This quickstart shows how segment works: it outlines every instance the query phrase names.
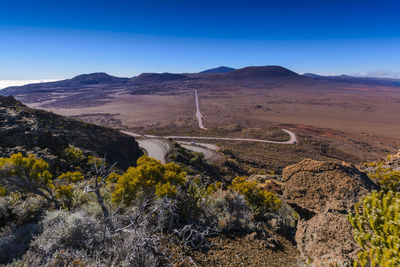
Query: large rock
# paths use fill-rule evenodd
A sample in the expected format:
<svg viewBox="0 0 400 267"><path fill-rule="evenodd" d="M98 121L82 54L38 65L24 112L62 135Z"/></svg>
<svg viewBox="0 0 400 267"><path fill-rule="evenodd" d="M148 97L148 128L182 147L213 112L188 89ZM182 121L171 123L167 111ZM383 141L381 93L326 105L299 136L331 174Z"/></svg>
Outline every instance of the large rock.
<svg viewBox="0 0 400 267"><path fill-rule="evenodd" d="M367 175L351 165L341 164L334 162L323 162L310 159L306 159L299 163L285 168L282 174L282 179L284 183L283 188L284 197L288 202L313 213L323 212L328 209L345 212L355 204L359 199L363 195L374 189L378 189L377 185L369 179Z"/></svg>
<svg viewBox="0 0 400 267"><path fill-rule="evenodd" d="M359 170L355 166L333 162L324 162L308 159L306 159L299 163L288 167L283 170L282 178L283 182L283 193L288 202L297 209L302 217L297 226L296 237L297 246L305 262L311 261L314 266L324 266L330 263L336 264L345 263L350 263L357 253L358 246L354 241L352 235L352 227L347 218L347 212L359 201L360 197L375 189L379 189L377 185L370 180L367 175Z"/></svg>
<svg viewBox="0 0 400 267"><path fill-rule="evenodd" d="M323 213L318 214L308 221L302 219L298 224L295 238L298 247L304 259L313 263L313 266L324 266L324 264L333 263L351 263L352 259L356 256L358 250L358 246L353 239L352 234L352 227L345 215L334 212L329 212L325 214Z"/></svg>

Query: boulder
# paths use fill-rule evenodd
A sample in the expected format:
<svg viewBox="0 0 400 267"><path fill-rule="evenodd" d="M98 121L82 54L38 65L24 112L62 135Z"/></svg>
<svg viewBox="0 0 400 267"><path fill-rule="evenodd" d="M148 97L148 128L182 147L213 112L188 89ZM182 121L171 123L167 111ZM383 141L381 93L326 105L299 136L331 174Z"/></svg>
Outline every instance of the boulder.
<svg viewBox="0 0 400 267"><path fill-rule="evenodd" d="M332 263L338 264L341 266L346 263L350 266L352 259L356 256L359 249L352 236L352 227L344 214L333 212L327 212L326 214L320 213L309 220L301 220L298 224L295 239L299 250L304 260L312 262L314 266L330 266L327 264Z"/></svg>
<svg viewBox="0 0 400 267"><path fill-rule="evenodd" d="M323 162L310 159L306 159L301 162L285 168L282 173L283 189L283 194L288 203L299 207L302 209L312 213L318 213L326 211L327 209L334 210L344 213L354 205L359 199L363 195L370 191L380 189L377 185L369 179L367 175L352 165L342 164L335 162Z"/></svg>
<svg viewBox="0 0 400 267"><path fill-rule="evenodd" d="M306 159L299 163L288 167L284 169L282 174L283 188L283 194L285 198L299 213L301 218L297 225L295 239L299 250L304 261L313 263L313 266L324 266L349 264L357 254L358 246L353 239L352 232L352 227L347 218L347 213L362 196L368 193L372 190L378 190L379 188L375 183L370 180L366 174L362 172L354 166L345 163L331 162L323 162L310 159Z"/></svg>

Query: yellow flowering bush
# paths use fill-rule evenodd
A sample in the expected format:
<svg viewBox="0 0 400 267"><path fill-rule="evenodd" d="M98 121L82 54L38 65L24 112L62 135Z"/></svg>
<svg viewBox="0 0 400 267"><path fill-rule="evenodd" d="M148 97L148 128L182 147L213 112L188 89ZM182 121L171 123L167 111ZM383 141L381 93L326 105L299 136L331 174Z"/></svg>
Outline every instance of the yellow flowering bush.
<svg viewBox="0 0 400 267"><path fill-rule="evenodd" d="M101 164L103 160L100 158L95 156L89 155L87 159L87 165L90 166L94 166L96 164L97 166L101 165Z"/></svg>
<svg viewBox="0 0 400 267"><path fill-rule="evenodd" d="M74 146L70 145L68 148L64 149L63 153L62 153L64 158L69 162L77 164L86 159L85 158L85 157L82 150Z"/></svg>
<svg viewBox="0 0 400 267"><path fill-rule="evenodd" d="M49 166L47 162L42 159L39 159L32 155L28 155L28 157L24 157L21 153L11 155L9 158L0 158L0 186L3 186L7 190L11 192L32 193L39 195L47 199L48 201L53 202L57 205L59 205L53 194L55 187L53 184L52 175L49 171Z"/></svg>
<svg viewBox="0 0 400 267"><path fill-rule="evenodd" d="M81 172L77 171L74 172L68 171L67 172L62 174L59 177L58 175L58 179L62 179L66 181L75 183L83 180L84 179L84 175Z"/></svg>
<svg viewBox="0 0 400 267"><path fill-rule="evenodd" d="M274 194L266 190L263 190L258 187L258 183L255 181L249 181L244 177L236 177L231 184L230 189L239 193L244 196L246 200L249 205L255 212L256 216L263 216L264 213L279 210L281 204L281 200Z"/></svg>
<svg viewBox="0 0 400 267"><path fill-rule="evenodd" d="M111 173L110 173L106 180L107 183L116 183L121 176L121 175L118 174L114 172L113 172Z"/></svg>
<svg viewBox="0 0 400 267"><path fill-rule="evenodd" d="M186 179L186 173L182 171L181 167L174 163L169 163L164 165L159 161L147 156L143 156L138 159L136 167L131 167L123 174L119 178L115 187L115 190L112 195L112 200L118 203L123 200L125 204L129 204L138 197L142 195L148 197L155 197L172 196L176 194L178 185L183 185Z"/></svg>
<svg viewBox="0 0 400 267"><path fill-rule="evenodd" d="M73 186L71 185L61 185L57 187L56 188L56 197L61 200L62 204L62 205L64 208L68 208L72 205L73 193L74 193Z"/></svg>
<svg viewBox="0 0 400 267"><path fill-rule="evenodd" d="M221 182L218 182L210 184L207 188L207 193L210 195L217 191L217 190L222 188L222 184Z"/></svg>
<svg viewBox="0 0 400 267"><path fill-rule="evenodd" d="M0 186L0 196L6 196L7 194L7 190L4 186Z"/></svg>

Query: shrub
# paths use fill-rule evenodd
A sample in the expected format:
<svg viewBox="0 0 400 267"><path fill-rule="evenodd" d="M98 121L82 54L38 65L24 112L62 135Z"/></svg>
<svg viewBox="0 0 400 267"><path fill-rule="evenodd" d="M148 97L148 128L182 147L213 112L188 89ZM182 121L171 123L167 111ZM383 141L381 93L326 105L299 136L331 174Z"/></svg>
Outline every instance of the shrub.
<svg viewBox="0 0 400 267"><path fill-rule="evenodd" d="M0 185L5 187L10 192L32 193L39 195L54 203L58 206L58 202L55 198L53 194L54 187L51 173L49 171L49 164L42 159L39 159L32 155L24 158L21 153L17 153L8 158L0 158Z"/></svg>
<svg viewBox="0 0 400 267"><path fill-rule="evenodd" d="M55 252L61 250L72 250L70 249L82 250L90 252L96 249L99 244L103 241L102 236L104 228L96 219L82 212L71 213L60 209L59 211L49 212L40 224L42 231L40 235L36 237L32 244L33 250L49 258Z"/></svg>
<svg viewBox="0 0 400 267"><path fill-rule="evenodd" d="M222 184L221 182L218 182L210 184L207 188L207 193L210 194L214 193L215 192L220 189L222 189Z"/></svg>
<svg viewBox="0 0 400 267"><path fill-rule="evenodd" d="M101 162L104 161L100 158L95 156L89 155L87 159L87 165L90 166L94 166L94 165L98 166L103 163Z"/></svg>
<svg viewBox="0 0 400 267"><path fill-rule="evenodd" d="M206 209L206 213L208 217L212 219L219 229L225 232L237 231L248 232L255 228L255 224L253 222L253 214L244 197L236 192L226 191L220 191L215 193L211 196L211 200L209 204Z"/></svg>
<svg viewBox="0 0 400 267"><path fill-rule="evenodd" d="M63 208L70 208L72 205L73 192L74 192L72 185L61 185L56 188L56 197L61 200Z"/></svg>
<svg viewBox="0 0 400 267"><path fill-rule="evenodd" d="M268 191L260 189L256 181L249 181L243 177L236 177L231 184L230 189L239 193L243 195L257 217L263 217L265 213L279 210L281 201L276 195Z"/></svg>
<svg viewBox="0 0 400 267"><path fill-rule="evenodd" d="M186 173L181 170L180 166L174 163L170 163L163 165L161 162L146 156L141 156L137 162L137 167L130 167L118 180L114 191L112 195L112 200L117 203L124 201L124 203L129 204L139 196L154 198L155 197L172 196L177 193L177 186L182 185L185 181Z"/></svg>
<svg viewBox="0 0 400 267"><path fill-rule="evenodd" d="M400 266L400 193L391 191L386 192L382 191L375 191L363 197L355 207L355 214L350 214L348 217L354 229L354 236L355 240L362 249L358 254L358 258L355 265L366 266L370 264L373 266Z"/></svg>
<svg viewBox="0 0 400 267"><path fill-rule="evenodd" d="M0 197L8 195L7 194L7 190L4 186L0 186Z"/></svg>
<svg viewBox="0 0 400 267"><path fill-rule="evenodd" d="M389 190L396 191L400 191L400 171L389 168L383 167L381 163L376 169L374 172L370 172L369 175L370 178L376 181L380 184L382 189L387 191Z"/></svg>
<svg viewBox="0 0 400 267"><path fill-rule="evenodd" d="M83 151L75 146L69 145L69 147L63 150L62 155L69 163L77 164L85 160L85 157Z"/></svg>
<svg viewBox="0 0 400 267"><path fill-rule="evenodd" d="M66 173L62 173L58 178L59 179L74 183L82 181L84 179L84 175L81 172L77 171L74 172L68 171Z"/></svg>

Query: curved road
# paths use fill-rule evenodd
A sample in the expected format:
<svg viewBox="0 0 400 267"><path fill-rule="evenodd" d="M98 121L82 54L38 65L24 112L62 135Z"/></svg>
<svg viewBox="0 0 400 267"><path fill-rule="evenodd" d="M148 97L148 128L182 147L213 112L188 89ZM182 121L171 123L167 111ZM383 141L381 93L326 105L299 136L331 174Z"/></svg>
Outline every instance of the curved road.
<svg viewBox="0 0 400 267"><path fill-rule="evenodd" d="M238 138L218 137L208 137L200 136L202 137L196 136L198 137L192 136L165 136L165 138L178 139L187 139L208 140L218 140L239 141L260 142L264 143L283 144L295 144L297 143L297 139L296 135L292 132L288 130L284 129L281 129L288 134L290 138L288 141L275 141L259 139L243 138Z"/></svg>

